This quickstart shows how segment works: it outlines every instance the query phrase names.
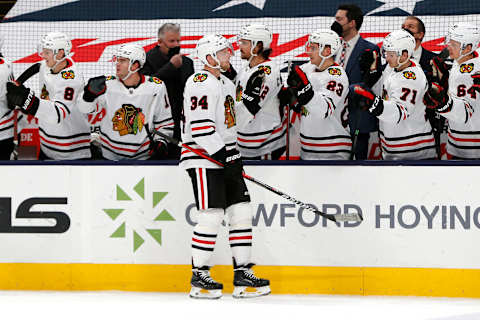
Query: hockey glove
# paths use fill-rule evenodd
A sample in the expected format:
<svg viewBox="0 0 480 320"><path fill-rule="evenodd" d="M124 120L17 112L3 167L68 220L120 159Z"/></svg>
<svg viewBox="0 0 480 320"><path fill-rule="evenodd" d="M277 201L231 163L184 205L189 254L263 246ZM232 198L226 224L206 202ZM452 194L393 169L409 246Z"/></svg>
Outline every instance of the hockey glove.
<svg viewBox="0 0 480 320"><path fill-rule="evenodd" d="M220 164L225 165L226 155L226 150L225 146L223 147L215 153L211 155L211 158L215 160L220 163Z"/></svg>
<svg viewBox="0 0 480 320"><path fill-rule="evenodd" d="M300 105L304 105L308 103L313 98L314 94L313 88L306 75L303 71L299 66L295 66L291 71L288 76L287 80L287 84L294 89L297 93L297 98Z"/></svg>
<svg viewBox="0 0 480 320"><path fill-rule="evenodd" d="M260 95L265 76L264 69L259 69L253 73L247 81L246 86L242 93L242 100L245 106L252 115L255 115L260 109L259 103L260 101Z"/></svg>
<svg viewBox="0 0 480 320"><path fill-rule="evenodd" d="M280 116L282 119L284 112L284 107L288 106L297 113L301 112L302 107L299 103L297 97L297 95L293 88L286 87L282 87L277 96L279 99L280 103L279 108Z"/></svg>
<svg viewBox="0 0 480 320"><path fill-rule="evenodd" d="M84 88L83 99L87 102L92 102L99 96L105 93L106 89L106 77L104 76L97 76L99 77L90 78L87 84Z"/></svg>
<svg viewBox="0 0 480 320"><path fill-rule="evenodd" d="M436 82L445 88L445 90L448 90L448 86L449 72L451 65L450 66L445 63L445 60L437 56L430 61L430 63L432 67L432 76L433 82Z"/></svg>
<svg viewBox="0 0 480 320"><path fill-rule="evenodd" d="M427 108L433 109L438 112L447 112L450 110L453 103L448 94L446 89L436 82L430 84L428 89L424 95L423 102Z"/></svg>
<svg viewBox="0 0 480 320"><path fill-rule="evenodd" d="M382 74L379 55L377 51L368 49L363 52L363 53L359 58L359 62L360 70L364 80L364 82L368 87L372 87L380 78Z"/></svg>
<svg viewBox="0 0 480 320"><path fill-rule="evenodd" d="M355 100L357 106L363 110L367 110L371 114L374 116L378 116L382 114L384 109L383 99L379 96L375 95L369 88L358 85L354 85L349 88L352 90L352 99Z"/></svg>
<svg viewBox="0 0 480 320"><path fill-rule="evenodd" d="M163 160L167 158L168 152L168 148L166 144L160 141L154 141L154 143L150 145L150 149L149 153L150 157L149 160Z"/></svg>
<svg viewBox="0 0 480 320"><path fill-rule="evenodd" d="M243 166L241 158L241 156L238 150L234 149L233 149L226 152L226 157L224 169L224 174L225 180L235 180L240 179L242 178Z"/></svg>
<svg viewBox="0 0 480 320"><path fill-rule="evenodd" d="M34 91L22 85L23 84L19 85L12 82L7 82L7 104L8 108L14 110L17 106L23 113L31 115L35 115L38 109L40 101L35 95Z"/></svg>

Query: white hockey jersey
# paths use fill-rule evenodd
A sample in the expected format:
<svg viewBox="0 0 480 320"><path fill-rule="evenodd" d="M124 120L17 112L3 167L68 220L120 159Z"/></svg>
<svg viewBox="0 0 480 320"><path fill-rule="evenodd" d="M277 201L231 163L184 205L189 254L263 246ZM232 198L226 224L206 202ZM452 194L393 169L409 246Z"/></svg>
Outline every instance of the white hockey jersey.
<svg viewBox="0 0 480 320"><path fill-rule="evenodd" d="M237 149L237 135L235 104L235 87L231 80L222 75L218 79L205 69L190 76L186 83L184 94L184 118L182 122L182 139L183 143L200 152L211 156L225 146L227 150ZM202 158L186 148L182 148L181 152L180 167L184 169L195 168L219 168L219 166L209 161Z"/></svg>
<svg viewBox="0 0 480 320"><path fill-rule="evenodd" d="M286 145L286 140L285 136L287 124L286 119L283 122L279 113L279 101L277 95L281 88L282 82L280 70L273 61L269 60L252 68L247 65L241 69L236 79L236 112L238 119L238 147L243 157L257 157L268 154ZM261 92L259 106L262 108L253 116L244 105L242 101L242 93L251 75L260 68L264 69L265 79Z"/></svg>
<svg viewBox="0 0 480 320"><path fill-rule="evenodd" d="M60 160L67 160L89 158L91 157L90 148L90 130L86 115L82 114L78 109L78 102L81 98L84 85L84 79L82 74L78 69L75 63L70 59L66 59L67 63L67 67L63 69L57 74L53 74L44 61L42 61L39 73L40 88L42 89L40 102L38 110L35 116L38 120L41 149L44 154L51 159Z"/></svg>
<svg viewBox="0 0 480 320"><path fill-rule="evenodd" d="M423 102L423 97L428 85L424 72L414 61L410 60L412 65L399 72L387 66L383 73L381 78L383 90L384 109L383 113L379 116L379 137L382 153L383 160L408 160L435 159L436 155L435 142L432 129L430 124L426 117L425 111L426 107Z"/></svg>
<svg viewBox="0 0 480 320"><path fill-rule="evenodd" d="M3 57L0 57L0 140L5 140L13 137L14 116L14 112L7 107L6 88L6 83L13 80L13 76L11 63Z"/></svg>
<svg viewBox="0 0 480 320"><path fill-rule="evenodd" d="M314 90L314 98L302 108L300 130L301 160L348 160L352 146L352 142L348 127L347 109L345 101L348 94L349 86L348 78L344 69L336 64L320 72L313 63L302 64L301 68L306 74Z"/></svg>
<svg viewBox="0 0 480 320"><path fill-rule="evenodd" d="M106 92L95 99L93 103L82 102L81 107L82 112L89 113L96 113L105 111L105 115L97 125L99 129L103 157L110 160L118 160L137 159L144 160L150 158L149 149L151 142L147 131L157 130L169 136L173 136L173 122L170 105L165 84L158 78L141 75L141 81L136 88L128 88L119 80L112 76L107 76L106 87ZM167 142L152 133L151 138L156 141Z"/></svg>
<svg viewBox="0 0 480 320"><path fill-rule="evenodd" d="M480 98L479 93L472 89L473 81L471 77L474 73L480 72L480 59L475 51L475 57L460 64L455 61L452 66L449 78L449 94L453 101L452 107L439 114L448 119L448 134L447 153L461 159L480 159Z"/></svg>

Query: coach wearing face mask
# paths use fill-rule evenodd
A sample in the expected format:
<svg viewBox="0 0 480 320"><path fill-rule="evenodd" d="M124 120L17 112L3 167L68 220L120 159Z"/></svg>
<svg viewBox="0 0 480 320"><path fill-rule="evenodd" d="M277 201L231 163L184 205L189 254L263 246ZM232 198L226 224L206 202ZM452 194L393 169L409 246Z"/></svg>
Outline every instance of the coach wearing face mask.
<svg viewBox="0 0 480 320"><path fill-rule="evenodd" d="M334 60L346 70L350 85L363 82L368 86L373 85L376 81L381 73L374 69L380 69L379 47L374 44L363 39L359 33L360 28L363 22L363 14L361 9L355 4L341 4L338 8L335 17L335 21L330 28L342 37L342 45ZM368 158L368 143L371 132L378 131L378 119L367 112L353 106L349 103L349 125L353 142L351 159L364 160ZM375 51L376 55L372 55L373 51Z"/></svg>
<svg viewBox="0 0 480 320"><path fill-rule="evenodd" d="M172 110L172 115L174 122L174 137L180 140L180 121L183 102L183 94L186 81L194 72L193 62L191 59L180 54L180 43L181 37L179 24L165 23L158 29L158 45L147 52L146 62L141 71L145 75L157 77L165 82ZM169 144L168 158L173 159L179 159L179 147Z"/></svg>

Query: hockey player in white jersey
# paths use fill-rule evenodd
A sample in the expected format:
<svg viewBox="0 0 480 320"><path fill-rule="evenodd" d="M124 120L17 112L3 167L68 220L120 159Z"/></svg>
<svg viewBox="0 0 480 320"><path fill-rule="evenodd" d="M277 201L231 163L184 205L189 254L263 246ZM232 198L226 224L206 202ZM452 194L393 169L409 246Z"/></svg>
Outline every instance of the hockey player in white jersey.
<svg viewBox="0 0 480 320"><path fill-rule="evenodd" d="M116 76L101 76L90 79L84 89L83 100L81 104L81 111L87 113L96 113L105 109L106 114L100 123L99 133L102 147L102 156L109 160L120 160L137 159L141 160L165 158L167 148L165 140L153 134L152 130L157 130L169 136L173 136L173 123L170 106L165 84L159 78L146 76L138 72L147 59L143 48L133 43L120 46L113 58L116 70Z"/></svg>
<svg viewBox="0 0 480 320"><path fill-rule="evenodd" d="M252 160L269 159L277 160L286 150L286 118L282 119L282 115L279 111L280 102L277 95L282 85L280 70L275 62L268 59L272 51L270 47L272 40L272 33L265 25L257 24L251 24L242 28L238 36L239 47L242 59L246 61L246 65L240 69L236 78L236 93L238 125L238 146L243 158Z"/></svg>
<svg viewBox="0 0 480 320"><path fill-rule="evenodd" d="M448 120L448 133L447 154L454 159L462 160L480 160L480 114L479 110L480 106L480 58L476 50L480 40L480 27L467 23L459 23L450 26L446 40L447 46L450 56L454 61L449 72L444 61L438 58L433 60L433 70L435 78L424 98L426 104Z"/></svg>
<svg viewBox="0 0 480 320"><path fill-rule="evenodd" d="M51 32L42 38L38 47L38 52L42 60L39 73L40 87L42 91L38 98L32 90L22 85L17 86L13 83L8 83L8 96L12 109L16 106L26 114L35 116L38 120L40 136L41 152L40 159L68 160L79 159L87 159L91 158L90 149L90 129L85 115L79 112L77 105L77 99L83 90L84 80L82 74L70 56L72 45L66 34L59 32Z"/></svg>
<svg viewBox="0 0 480 320"><path fill-rule="evenodd" d="M225 215L227 215L229 224L229 242L232 252L234 268L234 288L233 297L238 298L259 296L270 293L269 281L256 277L251 269L252 223L252 211L249 194L242 175L243 167L237 144L237 119L235 109L235 88L233 83L220 72L228 69L233 49L226 39L219 35L208 35L199 40L196 49L196 55L205 67L201 70L195 73L187 80L184 95L184 116L182 130L182 139L183 143L223 164L224 168L199 156L184 147L181 152L180 166L186 169L191 179L198 213L197 224L194 228L192 240L192 272L190 297L195 298L221 298L223 285L213 280L210 274L211 260L219 230ZM248 287L255 288L255 292L247 292Z"/></svg>
<svg viewBox="0 0 480 320"><path fill-rule="evenodd" d="M0 160L9 160L14 148L13 138L14 116L13 110L9 109L7 103L7 84L9 81L13 81L13 75L11 63L0 53ZM0 38L0 52L3 44L3 38Z"/></svg>
<svg viewBox="0 0 480 320"><path fill-rule="evenodd" d="M341 45L340 39L334 31L327 29L320 29L310 35L306 45L306 51L310 58L310 62L300 66L296 66L291 70L287 82L290 88L281 90L284 94L279 96L293 95L295 99L292 107L296 112L301 114L300 133L301 150L300 155L302 160L348 160L352 144L347 121L346 99L348 92L349 83L345 70L334 61L334 57ZM287 102L292 99L286 98Z"/></svg>
<svg viewBox="0 0 480 320"><path fill-rule="evenodd" d="M380 78L382 91L382 96L376 95L368 88L357 85L352 86L353 98L361 101L360 105L374 116L378 117L380 130L379 134L383 160L417 160L436 159L435 142L431 126L425 115L425 105L422 99L428 87L426 77L422 69L414 61L410 59L415 47L415 41L412 35L403 29L390 33L384 40L382 50L388 65Z"/></svg>

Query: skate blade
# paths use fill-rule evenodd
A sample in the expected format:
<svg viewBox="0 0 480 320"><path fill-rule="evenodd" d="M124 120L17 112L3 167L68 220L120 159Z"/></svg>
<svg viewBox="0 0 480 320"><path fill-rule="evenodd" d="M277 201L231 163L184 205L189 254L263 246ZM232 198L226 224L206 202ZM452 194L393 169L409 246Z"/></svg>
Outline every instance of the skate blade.
<svg viewBox="0 0 480 320"><path fill-rule="evenodd" d="M235 287L232 295L234 299L235 298L253 298L267 295L271 293L270 287L269 286L266 286L262 287L255 288L251 287Z"/></svg>
<svg viewBox="0 0 480 320"><path fill-rule="evenodd" d="M222 297L222 290L218 289L219 290L208 290L196 287L192 287L189 295L191 298L198 299L218 299Z"/></svg>

